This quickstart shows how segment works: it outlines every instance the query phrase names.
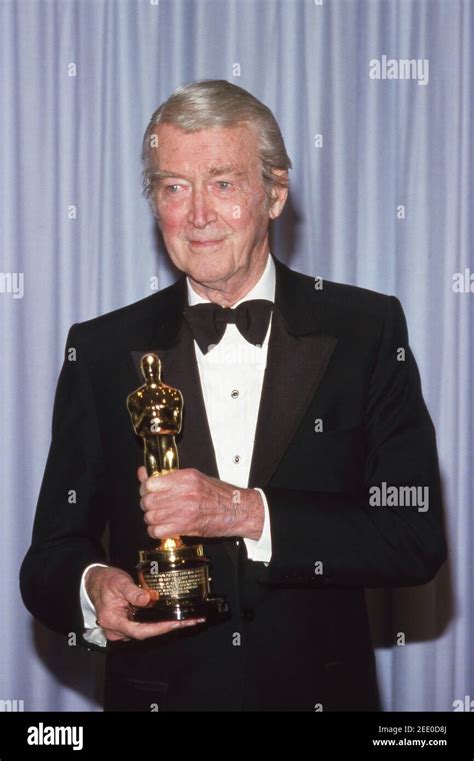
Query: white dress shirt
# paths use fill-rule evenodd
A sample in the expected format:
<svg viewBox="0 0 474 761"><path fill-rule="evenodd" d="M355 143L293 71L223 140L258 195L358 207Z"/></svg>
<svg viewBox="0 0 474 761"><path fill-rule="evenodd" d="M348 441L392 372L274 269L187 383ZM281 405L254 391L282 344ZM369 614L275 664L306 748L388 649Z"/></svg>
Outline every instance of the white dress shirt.
<svg viewBox="0 0 474 761"><path fill-rule="evenodd" d="M238 488L247 488L254 445L257 419L266 364L271 323L271 319L263 344L259 347L249 343L241 334L235 324L228 324L220 342L204 355L194 340L194 346L206 411L220 480L236 485L236 499L238 499ZM269 511L267 501L261 489L257 489L261 496L264 508L264 523L260 540L244 538L248 559L269 564L272 551ZM84 638L97 645L105 646L106 639L102 629L96 625L96 611L85 589L84 579L88 569L98 564L92 564L86 568L82 576L80 594L85 630ZM234 307L249 299L266 299L274 302L276 277L273 259L269 254L263 274L256 284ZM190 306L209 301L196 293L187 277L188 302Z"/></svg>

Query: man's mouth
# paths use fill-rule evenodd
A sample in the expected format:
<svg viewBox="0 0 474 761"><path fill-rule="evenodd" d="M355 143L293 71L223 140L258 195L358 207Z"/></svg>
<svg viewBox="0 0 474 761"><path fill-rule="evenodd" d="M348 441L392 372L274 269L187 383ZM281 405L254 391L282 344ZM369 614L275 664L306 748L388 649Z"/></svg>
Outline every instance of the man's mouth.
<svg viewBox="0 0 474 761"><path fill-rule="evenodd" d="M195 248L199 248L204 249L216 247L224 241L224 239L197 240L187 239L190 245Z"/></svg>

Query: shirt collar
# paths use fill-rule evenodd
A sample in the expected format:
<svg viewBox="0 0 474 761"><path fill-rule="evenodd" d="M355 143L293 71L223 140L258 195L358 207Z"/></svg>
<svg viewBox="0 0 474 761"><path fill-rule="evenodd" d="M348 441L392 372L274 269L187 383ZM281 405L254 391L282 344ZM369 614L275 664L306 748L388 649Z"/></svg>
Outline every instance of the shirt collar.
<svg viewBox="0 0 474 761"><path fill-rule="evenodd" d="M276 274L273 258L269 253L265 268L260 278L251 290L241 299L232 306L235 307L246 300L255 299L265 299L274 302L275 298ZM186 277L188 300L189 307L201 303L208 303L209 300L197 294L190 283L189 278Z"/></svg>

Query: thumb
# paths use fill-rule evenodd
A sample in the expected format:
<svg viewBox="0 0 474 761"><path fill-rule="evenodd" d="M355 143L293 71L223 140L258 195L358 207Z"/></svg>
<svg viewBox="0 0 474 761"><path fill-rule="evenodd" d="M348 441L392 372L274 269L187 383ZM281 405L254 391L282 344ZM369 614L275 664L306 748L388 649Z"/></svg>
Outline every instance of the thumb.
<svg viewBox="0 0 474 761"><path fill-rule="evenodd" d="M124 592L125 597L130 604L137 606L143 606L147 605L150 599L150 595L148 591L134 585L130 585Z"/></svg>

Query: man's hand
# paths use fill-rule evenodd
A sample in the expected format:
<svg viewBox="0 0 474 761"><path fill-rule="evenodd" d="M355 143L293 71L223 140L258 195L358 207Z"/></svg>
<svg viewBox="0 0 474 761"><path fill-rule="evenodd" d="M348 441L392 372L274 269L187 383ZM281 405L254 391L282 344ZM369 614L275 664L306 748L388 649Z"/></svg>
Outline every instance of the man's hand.
<svg viewBox="0 0 474 761"><path fill-rule="evenodd" d="M117 568L111 567L95 567L88 570L85 580L86 590L96 610L98 624L103 628L106 638L111 641L135 639L142 640L167 633L174 629L191 626L202 622L206 619L191 619L180 622L170 621L155 623L138 623L128 619L129 606L145 607L150 600L150 594L136 585L129 574Z"/></svg>
<svg viewBox="0 0 474 761"><path fill-rule="evenodd" d="M264 508L260 494L255 489L243 489L203 474L195 469L179 469L160 476L148 477L145 467L141 466L137 471L140 482L141 507L144 512L144 519L148 526L148 534L153 538L158 538L174 536L229 537L238 536L258 540L262 533L264 522Z"/></svg>

